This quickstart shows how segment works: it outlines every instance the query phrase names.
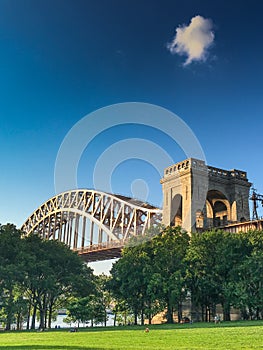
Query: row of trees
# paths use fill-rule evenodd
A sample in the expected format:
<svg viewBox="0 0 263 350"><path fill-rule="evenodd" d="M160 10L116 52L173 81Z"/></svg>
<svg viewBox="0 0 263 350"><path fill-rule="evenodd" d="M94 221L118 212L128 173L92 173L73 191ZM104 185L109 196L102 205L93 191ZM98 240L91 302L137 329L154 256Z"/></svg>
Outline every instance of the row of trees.
<svg viewBox="0 0 263 350"><path fill-rule="evenodd" d="M183 231L179 227L173 228L169 227L148 235L145 239L139 238L133 240L130 245L123 250L122 258L115 263L111 271L112 276L109 282L109 287L118 304L124 305L133 312L136 324L139 315L143 324L145 316L151 321L152 316L166 309L167 323L172 323L174 311L177 311L179 322L182 318L182 302L191 295L192 311L193 317L197 320L209 321L216 314L216 305L222 304L224 320L230 320L230 313L231 307L239 308L244 319L253 318L263 318L263 232L257 231L246 233L234 234L222 231L214 231L192 234L191 239L187 233Z"/></svg>
<svg viewBox="0 0 263 350"><path fill-rule="evenodd" d="M107 321L107 310L111 309L114 315L114 324L118 321L124 323L133 322L137 324L139 318L143 324L146 317L151 324L152 317L165 309L167 322L172 323L176 311L180 322L183 316L182 303L191 296L192 314L195 320L209 321L216 314L216 305L222 304L224 320L230 320L231 307L239 308L243 318L263 318L263 232L255 231L247 233L233 234L222 231L211 231L200 234L194 233L191 237L179 227L155 228L144 237L134 238L122 253L122 257L113 265L110 276L94 276L92 270L84 264L80 257L59 241L43 240L36 235L21 238L23 233L12 224L0 226L0 321L4 322L7 330L15 320L18 330L26 319L27 328L35 329L37 316L39 320L39 328L50 327L52 319L59 308L66 308L68 313L67 320L80 323L90 321L91 325Z"/></svg>
<svg viewBox="0 0 263 350"><path fill-rule="evenodd" d="M91 269L85 265L79 256L63 244L57 241L43 240L36 235L32 235L22 238L22 232L11 224L0 226L0 317L7 330L10 329L11 325L15 320L18 330L21 326L22 322L27 319L27 328L34 329L36 324L36 317L38 314L39 320L39 328L43 329L51 326L52 317L58 308L66 306L72 298L86 297L92 295L97 295L95 278Z"/></svg>

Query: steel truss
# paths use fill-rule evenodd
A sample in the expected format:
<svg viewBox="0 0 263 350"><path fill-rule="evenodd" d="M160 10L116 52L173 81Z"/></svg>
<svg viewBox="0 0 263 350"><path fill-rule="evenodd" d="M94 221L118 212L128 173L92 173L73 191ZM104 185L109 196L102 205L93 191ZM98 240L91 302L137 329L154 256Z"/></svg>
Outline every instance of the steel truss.
<svg viewBox="0 0 263 350"><path fill-rule="evenodd" d="M119 256L120 250L129 239L132 236L144 235L147 229L160 223L162 216L162 211L146 203L122 196L115 195L93 190L82 189L65 192L55 196L44 203L26 220L21 229L28 235L32 233L39 234L42 238L58 240L66 244L72 249L85 256L87 260L100 260Z"/></svg>

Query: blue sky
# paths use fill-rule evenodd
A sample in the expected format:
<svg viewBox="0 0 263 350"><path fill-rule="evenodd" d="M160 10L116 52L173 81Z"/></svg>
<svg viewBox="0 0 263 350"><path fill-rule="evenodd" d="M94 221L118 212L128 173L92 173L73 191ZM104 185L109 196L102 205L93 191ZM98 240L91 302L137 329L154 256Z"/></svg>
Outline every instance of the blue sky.
<svg viewBox="0 0 263 350"><path fill-rule="evenodd" d="M0 121L1 182L0 223L13 222L19 227L39 205L55 194L54 183L54 167L59 148L68 131L84 116L102 107L122 102L143 102L163 107L178 115L193 130L203 149L209 165L230 169L234 168L247 171L249 179L259 191L263 194L262 165L263 86L262 2L257 0L229 1L180 1L76 0L0 0ZM184 160L184 154L170 138L146 126L126 125L112 128L100 134L87 147L81 156L78 171L78 187L93 187L92 176L96 160L103 151L118 141L129 138L141 138L151 140L167 151L175 161ZM149 201L159 206L161 198L160 176L153 167L142 160L130 159L117 166L112 176L112 187L115 192L129 195L131 183L136 179L143 179L149 188ZM175 28L186 28L197 15L210 21L210 27L205 29L214 34L202 57L191 60L188 51L172 52L167 47L175 39Z"/></svg>

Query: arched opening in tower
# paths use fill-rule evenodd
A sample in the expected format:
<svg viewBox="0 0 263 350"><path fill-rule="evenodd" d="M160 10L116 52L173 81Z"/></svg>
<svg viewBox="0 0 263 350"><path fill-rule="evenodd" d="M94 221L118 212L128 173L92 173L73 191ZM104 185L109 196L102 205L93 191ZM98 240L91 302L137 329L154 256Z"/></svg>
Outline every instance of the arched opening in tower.
<svg viewBox="0 0 263 350"><path fill-rule="evenodd" d="M176 194L173 198L172 200L171 207L170 226L182 226L182 196L178 194Z"/></svg>
<svg viewBox="0 0 263 350"><path fill-rule="evenodd" d="M228 200L225 195L221 192L217 190L209 190L207 196L206 206L207 218L207 226L210 227L216 227L223 226L227 225L231 218L230 217L230 204Z"/></svg>

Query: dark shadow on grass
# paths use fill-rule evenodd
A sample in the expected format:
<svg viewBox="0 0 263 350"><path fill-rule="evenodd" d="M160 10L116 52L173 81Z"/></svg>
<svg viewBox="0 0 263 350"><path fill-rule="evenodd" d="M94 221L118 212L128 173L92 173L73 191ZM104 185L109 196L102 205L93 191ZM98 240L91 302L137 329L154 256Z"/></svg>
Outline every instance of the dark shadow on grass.
<svg viewBox="0 0 263 350"><path fill-rule="evenodd" d="M29 350L109 350L105 348L97 348L86 346L77 347L75 346L64 346L66 345L61 346L43 345L18 345L20 346L15 345L1 346L0 344L0 349L5 350L24 350L22 349Z"/></svg>
<svg viewBox="0 0 263 350"><path fill-rule="evenodd" d="M204 328L227 327L253 327L257 326L262 327L263 325L263 320L254 320L246 321L241 320L237 321L223 321L217 325L213 322L199 322L179 324L180 323L169 324L165 323L161 324L146 325L118 326L99 327L81 328L80 327L79 332L99 332L104 331L102 332L109 331L132 331L132 330L136 331L140 330L142 331L146 328L144 327L148 327L153 330L155 329L158 330L164 329L163 330L174 330L186 328L186 329L191 328Z"/></svg>

